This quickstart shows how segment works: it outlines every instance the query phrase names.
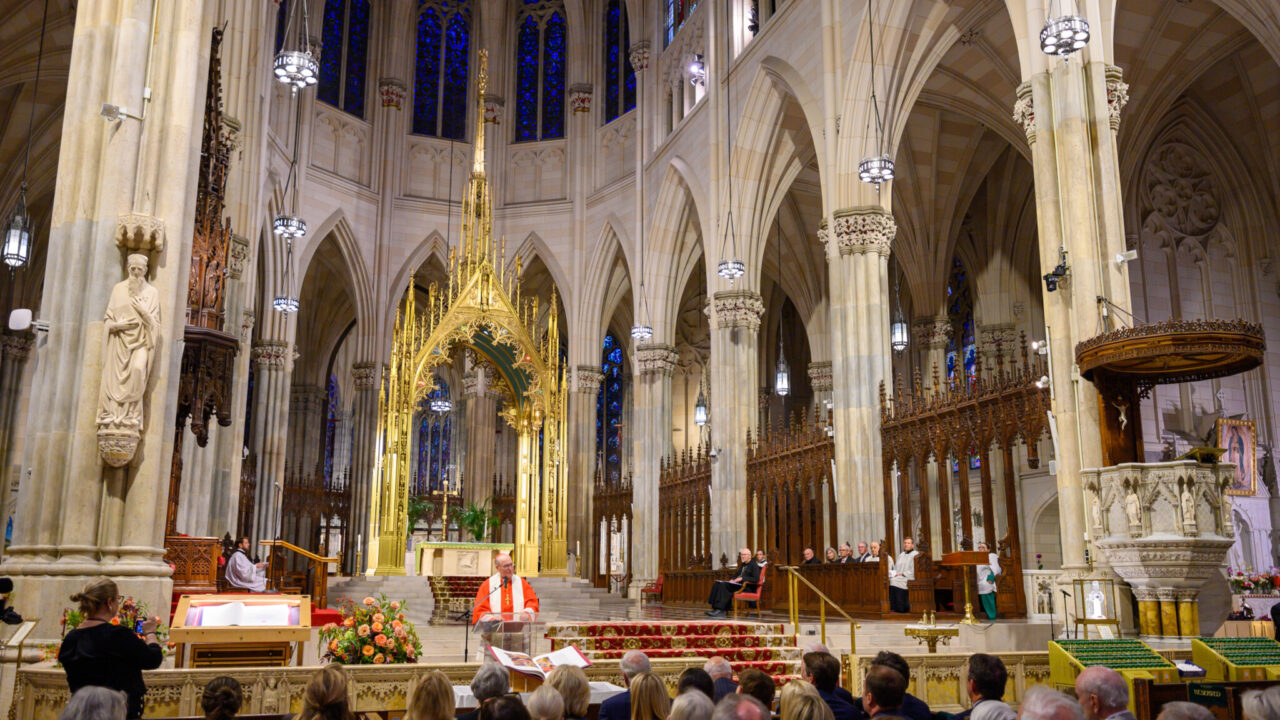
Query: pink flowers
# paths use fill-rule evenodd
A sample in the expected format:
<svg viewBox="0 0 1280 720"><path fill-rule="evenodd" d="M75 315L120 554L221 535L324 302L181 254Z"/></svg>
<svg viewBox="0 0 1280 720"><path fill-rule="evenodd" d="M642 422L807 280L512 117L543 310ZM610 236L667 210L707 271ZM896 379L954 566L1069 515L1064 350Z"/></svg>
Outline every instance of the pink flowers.
<svg viewBox="0 0 1280 720"><path fill-rule="evenodd" d="M372 597L366 597L363 601L364 606L372 607L376 605L376 600Z"/></svg>

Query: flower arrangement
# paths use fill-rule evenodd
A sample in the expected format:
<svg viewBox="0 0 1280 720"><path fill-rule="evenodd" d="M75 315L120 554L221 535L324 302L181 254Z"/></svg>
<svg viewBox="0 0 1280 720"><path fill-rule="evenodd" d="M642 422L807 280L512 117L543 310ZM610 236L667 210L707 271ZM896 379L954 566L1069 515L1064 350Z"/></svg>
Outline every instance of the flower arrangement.
<svg viewBox="0 0 1280 720"><path fill-rule="evenodd" d="M1042 555L1041 553L1036 553L1035 557L1037 565L1037 570L1043 570Z"/></svg>
<svg viewBox="0 0 1280 720"><path fill-rule="evenodd" d="M136 632L140 623L150 616L148 604L136 601L131 597L127 597L122 600L117 615L110 620L110 624L134 629L140 639L145 639L142 634ZM83 612L65 607L60 620L61 638L65 638L66 634L80 626L86 619ZM168 627L162 624L157 624L156 632L157 640L166 656L173 646L168 640ZM61 645L61 640L56 643L51 643L41 647L43 660L53 660L56 666L60 666L57 660Z"/></svg>
<svg viewBox="0 0 1280 720"><path fill-rule="evenodd" d="M358 604L348 599L341 604L342 620L338 623L330 623L321 629L320 638L325 650L323 657L327 660L344 664L416 663L421 650L421 644L412 623L406 622L403 601L389 600L381 593L378 598L368 597Z"/></svg>

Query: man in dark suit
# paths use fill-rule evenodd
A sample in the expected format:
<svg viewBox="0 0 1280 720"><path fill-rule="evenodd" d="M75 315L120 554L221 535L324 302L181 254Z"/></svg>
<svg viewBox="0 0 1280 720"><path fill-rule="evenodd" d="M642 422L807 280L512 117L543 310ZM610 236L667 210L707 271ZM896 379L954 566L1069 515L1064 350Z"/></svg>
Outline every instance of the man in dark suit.
<svg viewBox="0 0 1280 720"><path fill-rule="evenodd" d="M598 715L599 720L630 720L631 714L631 702L629 690L602 701ZM650 671L650 662L648 658L642 651L632 650L624 654L620 661L620 668L628 686L634 677Z"/></svg>
<svg viewBox="0 0 1280 720"><path fill-rule="evenodd" d="M840 544L838 552L839 552L839 558L838 562L842 564L855 561L850 544L846 542Z"/></svg>
<svg viewBox="0 0 1280 720"><path fill-rule="evenodd" d="M904 692L897 710L894 714L908 720L931 720L933 714L927 704L922 700L906 691L904 686ZM879 666L891 668L900 675L905 683L910 683L910 668L905 659L899 654L889 651L880 651L870 663L873 668ZM864 698L856 698L853 704L860 719L870 717L864 706Z"/></svg>
<svg viewBox="0 0 1280 720"><path fill-rule="evenodd" d="M858 552L855 558L854 562L866 562L870 555L867 551L867 546L866 542L859 542L857 548L858 548Z"/></svg>
<svg viewBox="0 0 1280 720"><path fill-rule="evenodd" d="M718 618L725 617L732 604L732 597L734 593L742 591L747 593L753 591L759 581L761 566L754 561L749 548L742 548L739 552L739 567L737 573L733 579L728 581L718 581L713 584L708 601L712 608L706 615Z"/></svg>
<svg viewBox="0 0 1280 720"><path fill-rule="evenodd" d="M813 685L822 699L830 709L835 720L857 720L857 713L853 705L847 698L849 694L838 687L840 668L840 661L829 653L817 652L806 652L802 657L803 675L805 680Z"/></svg>
<svg viewBox="0 0 1280 720"><path fill-rule="evenodd" d="M718 702L726 695L735 693L738 688L738 683L734 682L732 666L726 659L720 656L713 656L705 662L703 668L713 680L714 690L714 701Z"/></svg>
<svg viewBox="0 0 1280 720"><path fill-rule="evenodd" d="M817 558L814 548L811 546L807 546L802 550L803 565L812 565L821 564L821 560Z"/></svg>

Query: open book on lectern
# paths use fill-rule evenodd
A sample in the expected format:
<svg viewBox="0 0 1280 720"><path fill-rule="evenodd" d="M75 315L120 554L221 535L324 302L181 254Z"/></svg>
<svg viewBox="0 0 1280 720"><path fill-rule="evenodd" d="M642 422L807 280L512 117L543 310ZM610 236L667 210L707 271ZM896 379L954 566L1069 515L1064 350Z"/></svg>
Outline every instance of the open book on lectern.
<svg viewBox="0 0 1280 720"><path fill-rule="evenodd" d="M267 604L233 602L217 605L207 605L200 608L201 612L199 623L201 627L252 626L254 627L287 626L294 624L290 622L290 607L286 604Z"/></svg>
<svg viewBox="0 0 1280 720"><path fill-rule="evenodd" d="M570 646L548 653L534 657L518 652L506 651L490 645L489 651L497 662L510 670L534 677L544 679L555 667L567 665L585 668L593 664L582 654L576 646Z"/></svg>

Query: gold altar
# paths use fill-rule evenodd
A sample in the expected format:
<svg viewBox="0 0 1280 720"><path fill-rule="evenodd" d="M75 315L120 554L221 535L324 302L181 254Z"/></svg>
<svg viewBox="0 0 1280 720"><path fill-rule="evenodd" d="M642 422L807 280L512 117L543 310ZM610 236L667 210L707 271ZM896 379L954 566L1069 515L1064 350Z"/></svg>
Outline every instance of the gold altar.
<svg viewBox="0 0 1280 720"><path fill-rule="evenodd" d="M541 322L537 298L520 299L521 263L507 264L504 243L499 246L492 234L491 202L484 161L484 96L487 86L487 54L482 50L477 81L475 112L476 132L474 164L462 203L462 238L457 252L450 248L447 286L431 285L426 294L426 306L420 309L412 279L398 314L388 370L380 391L379 432L380 453L371 496L369 559L371 572L378 575L406 575L405 560L408 504L412 467L411 441L414 411L436 387L434 368L450 362L456 352L467 348L494 366L512 396L501 415L518 433L515 533L515 563L519 575L565 575L567 563L565 525L568 471L565 454L567 412L564 369L560 360L557 297L553 289L546 319Z"/></svg>

